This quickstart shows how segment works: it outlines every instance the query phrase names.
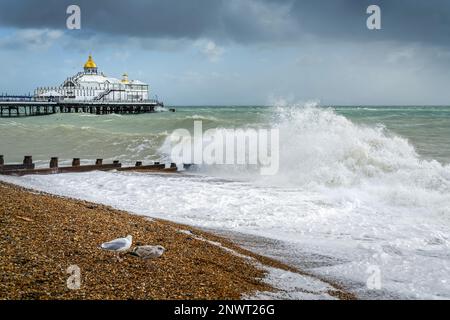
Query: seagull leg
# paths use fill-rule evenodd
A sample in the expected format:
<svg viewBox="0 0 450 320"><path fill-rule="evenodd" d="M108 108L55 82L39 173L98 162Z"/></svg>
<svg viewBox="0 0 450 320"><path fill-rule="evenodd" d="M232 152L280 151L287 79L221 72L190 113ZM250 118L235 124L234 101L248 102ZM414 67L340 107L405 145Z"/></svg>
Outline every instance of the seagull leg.
<svg viewBox="0 0 450 320"><path fill-rule="evenodd" d="M115 261L117 262L121 262L125 260L121 257L121 253L120 252L116 252L115 255Z"/></svg>

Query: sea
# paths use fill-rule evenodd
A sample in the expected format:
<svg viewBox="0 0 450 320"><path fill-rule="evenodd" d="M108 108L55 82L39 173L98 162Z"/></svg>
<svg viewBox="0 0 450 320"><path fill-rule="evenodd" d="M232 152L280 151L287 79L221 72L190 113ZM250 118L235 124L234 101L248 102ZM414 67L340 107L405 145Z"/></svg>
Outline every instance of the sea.
<svg viewBox="0 0 450 320"><path fill-rule="evenodd" d="M119 160L124 164L132 164L138 160L148 164L154 161L170 162L170 135L177 129L193 130L194 122L201 121L203 129L277 129L279 133L279 169L275 175L263 175L252 167L243 165L200 165L194 170L171 175L111 171L38 176L4 177L0 179L55 194L107 204L134 213L178 222L202 228L266 239L266 245L256 247L256 251L285 261L323 279L339 283L362 299L450 299L450 106L322 106L316 103L276 103L272 106L179 106L174 113L163 109L151 114L125 115L58 114L25 118L0 118L0 152L7 162L21 162L24 155L32 155L37 166L48 166L50 157L59 156L60 165L69 164L75 156L87 164L103 157L104 162Z"/></svg>

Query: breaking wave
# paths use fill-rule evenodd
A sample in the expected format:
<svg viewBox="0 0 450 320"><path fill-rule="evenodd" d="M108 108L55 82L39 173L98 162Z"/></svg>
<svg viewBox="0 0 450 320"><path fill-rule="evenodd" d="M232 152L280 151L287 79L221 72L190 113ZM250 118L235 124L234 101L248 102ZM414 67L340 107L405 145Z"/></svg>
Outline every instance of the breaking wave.
<svg viewBox="0 0 450 320"><path fill-rule="evenodd" d="M427 209L433 207L434 213L445 213L450 219L450 165L445 166L434 160L422 160L408 140L390 132L381 125L375 126L357 125L343 116L336 114L334 110L313 106L296 106L277 106L272 116L272 127L278 128L280 133L279 154L279 172L272 176L261 176L257 170L249 170L249 166L201 166L202 173L235 179L248 179L264 185L301 187L307 190L315 190L333 194L347 191L349 198L354 193L370 198L378 204L381 203ZM165 146L166 153L168 144L166 139Z"/></svg>

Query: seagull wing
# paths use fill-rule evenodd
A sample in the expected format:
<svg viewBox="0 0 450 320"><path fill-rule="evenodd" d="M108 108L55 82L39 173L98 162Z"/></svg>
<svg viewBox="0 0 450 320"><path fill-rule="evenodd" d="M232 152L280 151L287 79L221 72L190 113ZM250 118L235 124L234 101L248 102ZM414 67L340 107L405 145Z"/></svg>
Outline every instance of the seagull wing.
<svg viewBox="0 0 450 320"><path fill-rule="evenodd" d="M113 241L103 243L101 246L102 249L115 251L126 248L128 245L129 247L129 243L128 239L124 238L118 238L120 239L111 240Z"/></svg>
<svg viewBox="0 0 450 320"><path fill-rule="evenodd" d="M145 246L138 248L137 252L142 258L147 259L152 258L156 258L160 256L160 253L159 253L157 248L152 246Z"/></svg>

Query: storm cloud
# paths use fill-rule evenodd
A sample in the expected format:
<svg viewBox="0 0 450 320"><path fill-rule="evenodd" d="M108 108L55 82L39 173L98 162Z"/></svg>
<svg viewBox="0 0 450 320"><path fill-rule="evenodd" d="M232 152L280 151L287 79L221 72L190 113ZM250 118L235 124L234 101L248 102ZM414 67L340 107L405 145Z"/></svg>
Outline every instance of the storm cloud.
<svg viewBox="0 0 450 320"><path fill-rule="evenodd" d="M151 84L152 92L166 98L167 104L267 104L274 98L292 97L293 101L318 100L327 104L446 104L450 101L450 71L450 0L200 0L28 0L14 1L0 0L0 58L8 63L0 80L1 91L24 93L32 90L37 86L54 84L79 71L88 54L92 53L101 69L118 76L124 72ZM67 7L73 3L81 7L81 30L66 30ZM366 26L368 5L377 4L381 9L381 30L369 30ZM33 76L24 79L24 74Z"/></svg>
<svg viewBox="0 0 450 320"><path fill-rule="evenodd" d="M0 1L0 26L23 29L31 28L64 29L67 16L66 9L69 4L78 4L82 9L82 31L70 34L77 37L85 35L101 34L107 42L109 35L138 38L167 39L194 39L206 38L218 40L223 42L232 41L243 44L252 43L296 43L307 37L323 38L328 41L372 41L376 40L422 43L448 46L450 38L450 2L445 0L424 1L420 0L274 0L145 0L100 0L96 1L78 0L48 0L44 1L25 0L21 1ZM366 8L371 4L378 4L382 10L382 31L370 32L365 26L367 17Z"/></svg>

